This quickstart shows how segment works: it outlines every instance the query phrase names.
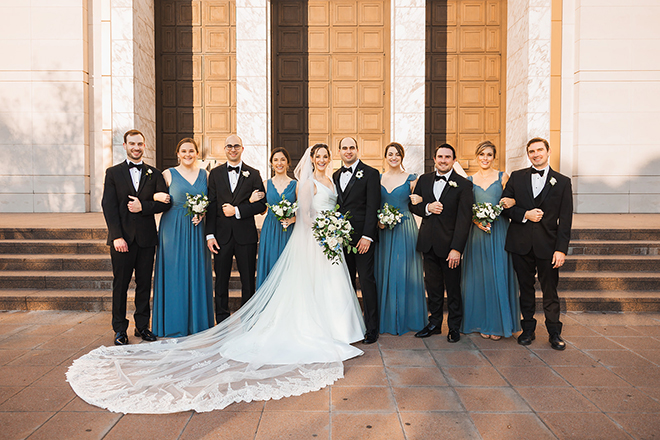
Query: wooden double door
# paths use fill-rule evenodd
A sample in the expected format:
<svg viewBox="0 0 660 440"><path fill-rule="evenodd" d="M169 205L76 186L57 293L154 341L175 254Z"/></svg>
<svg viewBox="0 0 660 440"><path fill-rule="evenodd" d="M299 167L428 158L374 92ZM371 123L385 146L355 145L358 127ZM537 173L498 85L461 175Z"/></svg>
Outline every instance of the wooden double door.
<svg viewBox="0 0 660 440"><path fill-rule="evenodd" d="M310 0L303 1L273 0L271 4L273 29L272 49L273 57L273 147L284 146L291 154L296 162L308 146L317 143L325 143L331 146L334 158L338 161L337 148L340 138L351 136L357 140L364 161L380 167L383 147L389 142L389 100L390 6L388 0L332 0L328 1Z"/></svg>

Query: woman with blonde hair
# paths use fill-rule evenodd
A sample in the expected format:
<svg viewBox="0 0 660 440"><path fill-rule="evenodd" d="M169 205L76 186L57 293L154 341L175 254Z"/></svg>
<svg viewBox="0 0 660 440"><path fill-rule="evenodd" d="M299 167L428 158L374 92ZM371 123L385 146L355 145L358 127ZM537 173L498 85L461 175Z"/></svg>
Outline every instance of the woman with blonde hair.
<svg viewBox="0 0 660 440"><path fill-rule="evenodd" d="M487 226L475 221L470 231L463 256L461 284L464 310L461 328L462 333L479 332L483 338L495 340L510 336L520 330L520 310L518 298L518 285L511 258L504 248L509 222L507 218L499 217ZM473 184L473 188L475 203L490 203L494 205L501 204L507 208L516 203L514 199L501 199L509 175L492 167L496 156L496 146L487 140L478 144L475 153L479 167L478 171L468 178Z"/></svg>

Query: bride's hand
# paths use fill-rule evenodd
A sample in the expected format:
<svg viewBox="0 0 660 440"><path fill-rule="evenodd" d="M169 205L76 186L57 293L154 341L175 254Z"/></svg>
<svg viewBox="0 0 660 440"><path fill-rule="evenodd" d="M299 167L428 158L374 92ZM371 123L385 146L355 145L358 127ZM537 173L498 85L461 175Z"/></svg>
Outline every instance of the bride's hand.
<svg viewBox="0 0 660 440"><path fill-rule="evenodd" d="M165 203L169 203L170 201L170 196L168 193L164 192L158 192L154 194L153 199L155 201Z"/></svg>
<svg viewBox="0 0 660 440"><path fill-rule="evenodd" d="M424 199L420 196L416 194L412 194L409 196L412 204L415 205L416 205L422 202L423 200Z"/></svg>
<svg viewBox="0 0 660 440"><path fill-rule="evenodd" d="M250 203L254 203L264 198L265 197L265 193L261 191L258 190L254 190L251 195L249 199L249 200Z"/></svg>

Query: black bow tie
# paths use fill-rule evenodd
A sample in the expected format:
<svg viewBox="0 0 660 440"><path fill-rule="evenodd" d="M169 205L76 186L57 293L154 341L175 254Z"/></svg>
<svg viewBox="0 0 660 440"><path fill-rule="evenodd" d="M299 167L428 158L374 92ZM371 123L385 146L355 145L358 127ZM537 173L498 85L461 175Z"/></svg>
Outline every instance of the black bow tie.
<svg viewBox="0 0 660 440"><path fill-rule="evenodd" d="M228 168L228 172L234 172L239 173L240 169L240 167L238 166L235 167L231 166L228 165L227 170Z"/></svg>
<svg viewBox="0 0 660 440"><path fill-rule="evenodd" d="M340 174L341 172L342 174L346 172L348 172L352 173L352 169L353 168L349 167L342 166L340 170Z"/></svg>
<svg viewBox="0 0 660 440"><path fill-rule="evenodd" d="M544 176L545 169L541 170L535 169L536 168L531 168L532 175L533 174L539 174L541 178L542 177Z"/></svg>
<svg viewBox="0 0 660 440"><path fill-rule="evenodd" d="M143 164L138 164L131 162L129 162L128 166L130 171L131 168L136 168L141 171L142 171L144 167Z"/></svg>
<svg viewBox="0 0 660 440"><path fill-rule="evenodd" d="M437 181L442 180L446 182L447 180L445 176L441 176L436 174L435 177L435 181Z"/></svg>

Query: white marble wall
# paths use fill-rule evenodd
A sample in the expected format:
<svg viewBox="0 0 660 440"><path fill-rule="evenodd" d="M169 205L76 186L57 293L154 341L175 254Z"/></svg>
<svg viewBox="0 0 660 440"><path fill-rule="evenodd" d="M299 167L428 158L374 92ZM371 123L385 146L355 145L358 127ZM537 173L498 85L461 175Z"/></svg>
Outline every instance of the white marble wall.
<svg viewBox="0 0 660 440"><path fill-rule="evenodd" d="M425 118L425 88L426 8L424 0L392 0L391 37L391 96L390 100L391 112L391 140L401 143L407 149L404 164L408 172L424 173Z"/></svg>
<svg viewBox="0 0 660 440"><path fill-rule="evenodd" d="M87 1L55 0L3 0L0 4L0 155L0 212L85 212L89 207L88 185L89 167L89 108L88 55L87 46L88 32Z"/></svg>
<svg viewBox="0 0 660 440"><path fill-rule="evenodd" d="M237 94L236 100L237 119L236 123L238 135L242 138L245 149L243 157L245 162L258 169L263 176L268 176L267 169L270 140L270 29L269 25L270 5L268 0L236 0L236 72Z"/></svg>
<svg viewBox="0 0 660 440"><path fill-rule="evenodd" d="M525 153L526 142L533 137L550 138L550 50L551 28L551 0L512 0L507 3L508 12L507 23L507 69L506 112L506 168L507 172L530 165Z"/></svg>
<svg viewBox="0 0 660 440"><path fill-rule="evenodd" d="M592 0L574 0L572 12L565 11L566 16L574 15L573 40L565 42L574 45L574 59L563 59L572 66L571 89L575 98L572 106L573 126L574 185L577 212L660 213L660 137L657 129L660 118L660 33L657 28L660 21L660 2L649 0L611 0L607 2Z"/></svg>

